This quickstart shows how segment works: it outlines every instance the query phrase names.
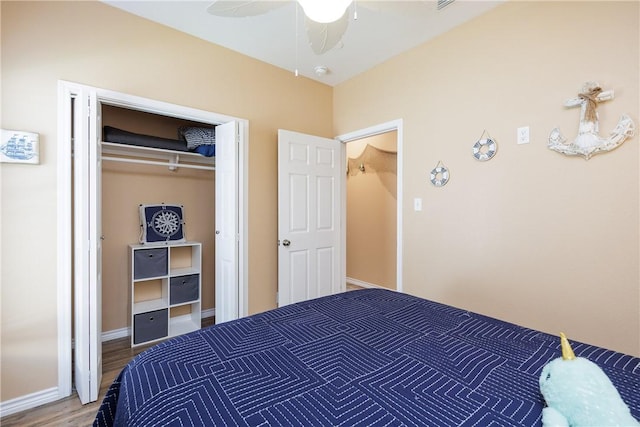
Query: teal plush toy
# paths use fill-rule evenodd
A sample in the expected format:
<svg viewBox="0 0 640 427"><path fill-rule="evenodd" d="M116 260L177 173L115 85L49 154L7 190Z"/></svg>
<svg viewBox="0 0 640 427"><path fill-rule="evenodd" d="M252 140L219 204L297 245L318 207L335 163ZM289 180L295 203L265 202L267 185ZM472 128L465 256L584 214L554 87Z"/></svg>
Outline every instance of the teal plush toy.
<svg viewBox="0 0 640 427"><path fill-rule="evenodd" d="M548 427L620 426L640 426L639 422L632 416L628 407L621 398L617 390L603 371L595 364L587 359L575 356L565 335L561 332L562 357L552 360L543 368L539 382L541 391L547 404L542 413L543 426Z"/></svg>

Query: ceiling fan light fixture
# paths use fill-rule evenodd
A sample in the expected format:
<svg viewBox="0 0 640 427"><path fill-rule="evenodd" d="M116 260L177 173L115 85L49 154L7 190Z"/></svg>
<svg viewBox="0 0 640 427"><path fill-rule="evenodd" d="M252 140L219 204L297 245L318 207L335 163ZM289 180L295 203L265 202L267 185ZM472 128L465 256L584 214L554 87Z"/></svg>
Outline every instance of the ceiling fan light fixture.
<svg viewBox="0 0 640 427"><path fill-rule="evenodd" d="M334 22L341 18L353 0L297 0L301 6L306 16L310 19L319 23L329 23Z"/></svg>

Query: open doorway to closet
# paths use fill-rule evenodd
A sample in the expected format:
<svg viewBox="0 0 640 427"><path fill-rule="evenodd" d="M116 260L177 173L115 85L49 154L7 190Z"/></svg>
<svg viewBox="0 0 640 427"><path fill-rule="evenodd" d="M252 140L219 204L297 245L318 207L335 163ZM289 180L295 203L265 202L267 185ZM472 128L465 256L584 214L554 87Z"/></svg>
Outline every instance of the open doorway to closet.
<svg viewBox="0 0 640 427"><path fill-rule="evenodd" d="M348 142L346 146L347 168L346 189L347 195L346 222L347 226L346 261L346 277L347 289L354 286L367 288L376 287L396 290L397 286L397 170L397 130L383 133Z"/></svg>
<svg viewBox="0 0 640 427"><path fill-rule="evenodd" d="M73 83L61 81L59 85L59 108L58 169L59 173L58 252L60 266L58 278L59 372L60 397L71 395L72 337L75 341L73 360L74 384L83 403L96 400L102 371L101 344L104 332L120 335L130 333L130 325L122 326L133 312L128 245L138 241L140 224L138 208L141 204L177 203L185 206L186 238L210 246L203 251L203 275L205 306L190 304L199 312L215 299L216 323L247 315L247 217L245 208L247 191L247 164L246 160L248 121L234 117ZM133 132L152 133L163 138L162 126L168 126L174 135L180 126L194 124L216 128L215 177L211 162L202 160L198 154L135 146L126 143L112 144L104 136L103 124L118 124ZM166 291L168 279L162 277L159 296L152 299L167 304ZM168 307L170 332L172 318L189 317L189 313L179 312ZM103 311L121 322L110 324L102 319ZM103 307L103 286L115 288L107 290ZM169 268L179 270L182 266L173 264L172 258ZM172 182L179 174L182 184ZM104 262L103 255L113 257ZM130 127L141 125L146 129Z"/></svg>
<svg viewBox="0 0 640 427"><path fill-rule="evenodd" d="M343 143L346 161L346 176L343 187L343 245L346 249L343 264L347 289L376 287L402 291L402 154L403 126L402 120L395 120L336 137Z"/></svg>
<svg viewBox="0 0 640 427"><path fill-rule="evenodd" d="M184 217L184 236L187 240L201 243L202 260L215 260L215 221L210 220L215 217L215 168L213 164L202 164L197 168L151 164L145 158L113 155L105 152L104 144L110 139L123 139L124 132L162 138L168 143L179 138L179 129L193 127L213 127L206 124L104 104L101 108L102 127L108 131L103 136L102 181L102 231L104 238L102 242L102 341L131 335L131 306L128 302L131 294L128 263L129 259L128 246L139 242L141 230L138 206L162 204L182 206ZM214 300L214 262L202 262L200 274L202 318L213 316ZM153 300L153 286L138 285L136 299ZM176 317L177 309L173 309L171 314ZM182 261L173 256L172 261ZM161 288L158 283L152 282L156 287Z"/></svg>

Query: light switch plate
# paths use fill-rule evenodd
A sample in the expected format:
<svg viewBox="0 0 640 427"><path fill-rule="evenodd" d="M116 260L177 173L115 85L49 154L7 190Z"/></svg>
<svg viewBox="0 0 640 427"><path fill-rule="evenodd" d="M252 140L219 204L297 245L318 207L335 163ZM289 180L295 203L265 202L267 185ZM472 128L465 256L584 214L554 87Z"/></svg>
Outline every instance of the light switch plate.
<svg viewBox="0 0 640 427"><path fill-rule="evenodd" d="M519 127L517 130L517 144L526 144L530 142L530 130L528 126L524 126L526 127Z"/></svg>

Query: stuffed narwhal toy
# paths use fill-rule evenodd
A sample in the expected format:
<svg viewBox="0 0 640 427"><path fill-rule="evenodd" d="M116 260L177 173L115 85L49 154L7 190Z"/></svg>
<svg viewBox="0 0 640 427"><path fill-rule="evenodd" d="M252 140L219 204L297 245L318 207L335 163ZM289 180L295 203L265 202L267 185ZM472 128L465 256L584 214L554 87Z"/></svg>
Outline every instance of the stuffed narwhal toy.
<svg viewBox="0 0 640 427"><path fill-rule="evenodd" d="M604 372L594 363L585 358L576 357L564 333L560 333L561 341L562 357L557 358L548 363L543 369L539 380L541 392L548 406L543 409L542 418L543 426L549 427L620 426L640 426L639 422L632 416L628 407L621 398L617 390Z"/></svg>

